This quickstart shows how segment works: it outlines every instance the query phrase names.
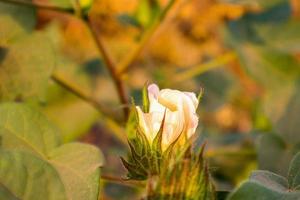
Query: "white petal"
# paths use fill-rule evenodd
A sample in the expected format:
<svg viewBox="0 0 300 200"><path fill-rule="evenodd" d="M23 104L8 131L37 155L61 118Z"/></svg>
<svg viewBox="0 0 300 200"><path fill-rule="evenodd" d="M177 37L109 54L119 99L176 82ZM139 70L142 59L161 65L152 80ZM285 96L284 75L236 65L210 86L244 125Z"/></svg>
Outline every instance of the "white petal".
<svg viewBox="0 0 300 200"><path fill-rule="evenodd" d="M147 116L147 112L146 114L142 112L141 108L138 106L136 106L136 109L138 114L139 126L142 130L150 142L151 141L152 141L151 131L149 125L150 124L152 123L150 122L149 121L149 120Z"/></svg>
<svg viewBox="0 0 300 200"><path fill-rule="evenodd" d="M195 109L197 108L199 103L198 98L197 98L195 93L189 92L184 92L184 94L188 96L192 101L194 105Z"/></svg>
<svg viewBox="0 0 300 200"><path fill-rule="evenodd" d="M158 98L159 103L160 103L171 110L171 111L175 111L179 109L177 108L182 106L182 92L178 91L179 90L164 89L160 91L160 94Z"/></svg>

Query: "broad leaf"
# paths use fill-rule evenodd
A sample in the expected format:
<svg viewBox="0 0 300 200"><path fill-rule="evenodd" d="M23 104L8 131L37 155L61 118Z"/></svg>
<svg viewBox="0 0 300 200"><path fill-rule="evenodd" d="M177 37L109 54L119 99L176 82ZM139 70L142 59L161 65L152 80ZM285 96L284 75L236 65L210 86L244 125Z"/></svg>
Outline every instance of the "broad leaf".
<svg viewBox="0 0 300 200"><path fill-rule="evenodd" d="M297 200L300 194L300 193L294 192L296 193L282 192L276 191L269 188L257 182L253 182L249 181L244 183L235 191L228 197L228 200L252 200L256 199L265 200Z"/></svg>
<svg viewBox="0 0 300 200"><path fill-rule="evenodd" d="M300 152L298 152L291 162L289 170L289 176L288 174L289 183L289 187L292 188L298 188L296 187L300 186Z"/></svg>
<svg viewBox="0 0 300 200"><path fill-rule="evenodd" d="M1 45L1 40L5 38L10 40L14 38L11 36L16 36L21 33L30 32L32 31L36 24L36 9L33 7L29 7L21 5L11 4L13 3L6 3L0 2L0 20L1 24L0 35L0 43Z"/></svg>
<svg viewBox="0 0 300 200"><path fill-rule="evenodd" d="M14 199L31 200L35 199L54 200L67 200L65 189L61 179L55 168L48 163L33 154L27 152L14 150L10 151L6 151L1 149L0 152L0 193L0 199L7 199L8 196L14 197Z"/></svg>
<svg viewBox="0 0 300 200"><path fill-rule="evenodd" d="M21 199L29 200L34 199L66 199L79 200L83 199L90 200L97 200L99 192L100 167L103 163L103 157L99 149L88 144L72 143L61 145L58 135L58 131L40 114L36 111L22 104L12 103L0 104L0 136L2 140L0 151L0 189L0 197L9 195ZM8 166L15 166L12 169Z"/></svg>
<svg viewBox="0 0 300 200"><path fill-rule="evenodd" d="M55 60L54 53L50 44L47 37L41 33L35 33L31 35L23 37L18 42L8 46L8 51L6 55L1 63L0 70L0 78L1 82L0 89L0 100L12 100L21 99L38 96L43 96L43 93L47 85L48 80L52 72L53 68L55 64Z"/></svg>
<svg viewBox="0 0 300 200"><path fill-rule="evenodd" d="M50 151L62 144L61 143L60 138L58 134L58 130L50 124L46 118L38 112L33 110L32 109L21 104L13 103L6 103L0 105L0 128L1 146L6 149L17 149L29 151L32 153L42 156L47 155L51 152Z"/></svg>
<svg viewBox="0 0 300 200"><path fill-rule="evenodd" d="M248 181L244 183L239 187L229 196L228 200L244 200L261 199L270 200L268 199L277 200L299 200L300 192L297 188L295 182L300 181L296 179L300 172L299 163L300 154L298 153L293 159L293 160L290 164L290 170L288 178L289 180L281 176L271 172L259 170L260 171L254 171Z"/></svg>
<svg viewBox="0 0 300 200"><path fill-rule="evenodd" d="M267 134L262 136L259 140L258 145L258 159L259 169L272 171L273 172L281 175L286 176L287 174L289 163L293 156L294 150L292 147L291 149L287 148L287 144L278 136L274 134Z"/></svg>
<svg viewBox="0 0 300 200"><path fill-rule="evenodd" d="M89 199L98 199L99 187L100 167L103 163L102 162L103 158L101 153L97 148L87 144L75 143L70 143L62 146L53 150L50 156L50 162L56 169L60 175L62 181L64 185L69 198L74 200Z"/></svg>

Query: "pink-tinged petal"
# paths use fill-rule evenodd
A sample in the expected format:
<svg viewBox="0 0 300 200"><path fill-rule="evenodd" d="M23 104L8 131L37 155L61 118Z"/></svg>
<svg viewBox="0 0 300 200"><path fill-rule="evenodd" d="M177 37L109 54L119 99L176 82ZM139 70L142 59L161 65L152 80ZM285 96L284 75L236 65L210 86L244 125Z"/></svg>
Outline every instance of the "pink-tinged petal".
<svg viewBox="0 0 300 200"><path fill-rule="evenodd" d="M163 151L172 143L179 137L183 130L184 126L184 118L183 114L179 111L171 112L173 111L167 110L166 114L166 118L165 122L163 135L162 142L162 149Z"/></svg>
<svg viewBox="0 0 300 200"><path fill-rule="evenodd" d="M157 99L159 94L159 87L155 84L150 84L148 87L148 95L151 102L151 99Z"/></svg>
<svg viewBox="0 0 300 200"><path fill-rule="evenodd" d="M195 114L191 116L188 126L187 131L187 137L189 138L193 135L194 135L199 122L198 116Z"/></svg>
<svg viewBox="0 0 300 200"><path fill-rule="evenodd" d="M197 98L195 93L189 92L184 92L185 95L189 97L192 101L195 108L196 109L197 108L199 103L198 98Z"/></svg>

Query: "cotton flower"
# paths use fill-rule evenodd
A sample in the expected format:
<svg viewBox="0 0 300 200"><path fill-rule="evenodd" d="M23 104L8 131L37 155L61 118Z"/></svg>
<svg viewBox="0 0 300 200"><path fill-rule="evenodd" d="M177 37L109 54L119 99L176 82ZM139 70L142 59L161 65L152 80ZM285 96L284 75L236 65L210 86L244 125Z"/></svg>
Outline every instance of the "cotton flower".
<svg viewBox="0 0 300 200"><path fill-rule="evenodd" d="M152 84L147 87L148 92L149 108L149 112L145 113L142 110L139 106L136 106L137 111L138 115L139 125L142 130L146 136L149 142L152 143L155 137L158 133L162 122L165 115L165 121L163 126L162 141L162 149L163 151L167 149L169 145L173 143L181 134L185 134L186 137L189 138L194 134L196 129L198 125L198 117L196 113L196 110L199 102L195 94L190 92L182 92L177 90L165 89L160 90L156 84Z"/></svg>

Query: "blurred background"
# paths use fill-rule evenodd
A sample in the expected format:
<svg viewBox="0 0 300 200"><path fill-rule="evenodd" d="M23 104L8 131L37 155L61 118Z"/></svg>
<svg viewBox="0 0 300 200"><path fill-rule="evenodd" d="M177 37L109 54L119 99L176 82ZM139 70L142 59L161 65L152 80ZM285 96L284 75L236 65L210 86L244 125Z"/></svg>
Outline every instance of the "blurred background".
<svg viewBox="0 0 300 200"><path fill-rule="evenodd" d="M34 31L42 32L51 42L55 68L46 90L40 91L39 84L30 85L32 93L20 97L30 102L37 102L40 109L60 128L64 142L78 140L97 145L105 153L106 162L102 173L111 181L103 181L103 200L116 199L135 199L140 191L136 188L115 183L111 177L125 177L126 172L120 161L119 156L126 156L127 151L123 110L130 106L124 101L120 103L119 98L111 72L107 67L107 57L117 69L116 78L124 84L125 96L134 98L136 104L141 104L141 91L145 83L156 83L162 88L169 88L199 93L202 87L204 92L199 108L200 125L197 131L200 137L195 149L205 140L207 144L205 156L209 159L210 167L217 190L231 190L247 178L253 169L265 169L286 176L289 161L300 147L300 0L134 0L93 0L82 0L81 4L83 15L87 13L94 32L79 17L69 13L59 12L54 9L37 9L20 5L12 18L30 34ZM105 109L99 109L70 92L61 80L76 89L92 96ZM70 5L63 0L35 1L33 3L53 5L69 9ZM0 1L0 16L4 16L11 5ZM42 61L46 65L53 60L46 51ZM95 39L95 35L108 55L103 56ZM32 40L31 45L42 45L44 41ZM21 51L26 52L26 48L20 47ZM1 34L7 33L2 29Z"/></svg>

